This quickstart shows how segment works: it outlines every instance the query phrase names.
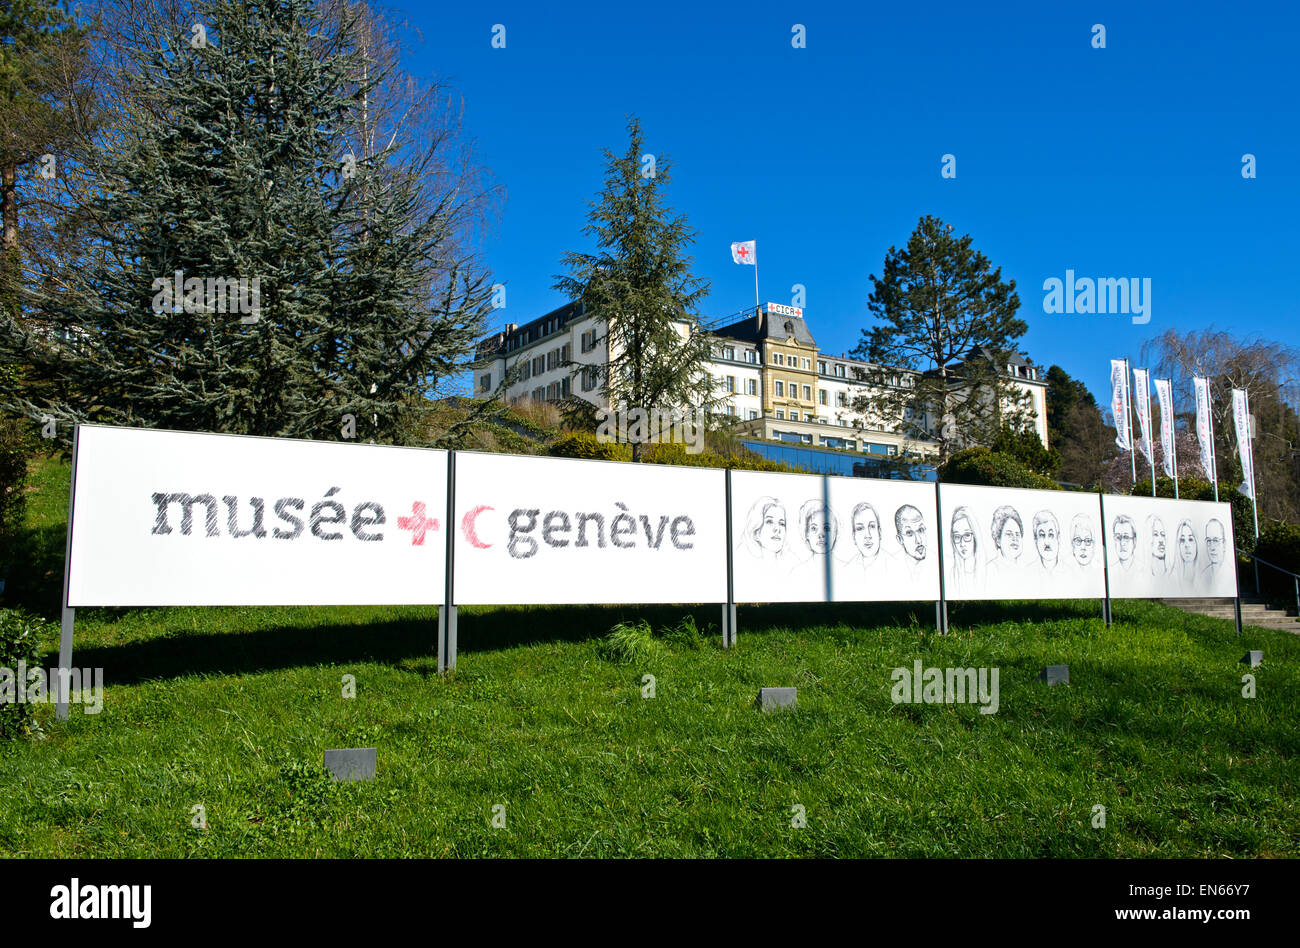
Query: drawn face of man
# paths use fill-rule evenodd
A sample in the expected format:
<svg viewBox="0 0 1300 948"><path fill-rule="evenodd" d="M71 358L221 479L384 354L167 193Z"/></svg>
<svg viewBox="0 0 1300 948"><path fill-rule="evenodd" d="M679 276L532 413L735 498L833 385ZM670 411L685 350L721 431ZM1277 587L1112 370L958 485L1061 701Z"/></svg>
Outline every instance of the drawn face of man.
<svg viewBox="0 0 1300 948"><path fill-rule="evenodd" d="M1017 560L1021 552L1022 534L1019 526L1013 518L1007 518L1004 524L999 538L998 545L1001 555L1005 558L1011 560Z"/></svg>
<svg viewBox="0 0 1300 948"><path fill-rule="evenodd" d="M926 553L925 538L926 530L921 513L913 508L909 508L904 510L898 521L898 539L906 554L917 561L924 560Z"/></svg>
<svg viewBox="0 0 1300 948"><path fill-rule="evenodd" d="M1166 529L1161 519L1157 518L1153 518L1151 527L1152 533L1151 539L1152 547L1152 555L1154 559L1164 560L1166 556Z"/></svg>
<svg viewBox="0 0 1300 948"><path fill-rule="evenodd" d="M973 560L976 550L976 539L973 525L968 517L963 516L953 522L952 529L952 537L954 550L958 558L963 561Z"/></svg>
<svg viewBox="0 0 1300 948"><path fill-rule="evenodd" d="M1077 563L1081 566L1086 566L1091 563L1094 553L1095 541L1092 530L1088 526L1081 524L1075 526L1072 538L1072 553Z"/></svg>
<svg viewBox="0 0 1300 948"><path fill-rule="evenodd" d="M824 510L819 510L808 517L805 538L810 550L817 554L827 554L833 541L829 519Z"/></svg>
<svg viewBox="0 0 1300 948"><path fill-rule="evenodd" d="M1134 525L1127 520L1116 521L1114 528L1114 534L1118 559L1121 564L1127 565L1132 561L1136 545L1136 533Z"/></svg>
<svg viewBox="0 0 1300 948"><path fill-rule="evenodd" d="M1210 520L1207 525L1206 538L1207 557L1210 565L1215 566L1222 562L1226 543L1226 539L1223 526L1218 520Z"/></svg>
<svg viewBox="0 0 1300 948"><path fill-rule="evenodd" d="M1034 541L1039 556L1044 566L1052 567L1056 565L1059 552L1059 529L1054 517L1037 522L1034 528Z"/></svg>
<svg viewBox="0 0 1300 948"><path fill-rule="evenodd" d="M757 535L757 541L762 548L770 552L778 552L783 548L786 532L786 516L784 508L778 505L769 505L764 512L761 525Z"/></svg>
<svg viewBox="0 0 1300 948"><path fill-rule="evenodd" d="M879 551L881 530L878 516L869 507L854 514L852 526L854 544L864 559L869 560L873 559Z"/></svg>
<svg viewBox="0 0 1300 948"><path fill-rule="evenodd" d="M1184 524L1179 528L1177 540L1178 551L1181 558L1185 563L1193 563L1196 557L1197 549L1194 532L1189 525Z"/></svg>

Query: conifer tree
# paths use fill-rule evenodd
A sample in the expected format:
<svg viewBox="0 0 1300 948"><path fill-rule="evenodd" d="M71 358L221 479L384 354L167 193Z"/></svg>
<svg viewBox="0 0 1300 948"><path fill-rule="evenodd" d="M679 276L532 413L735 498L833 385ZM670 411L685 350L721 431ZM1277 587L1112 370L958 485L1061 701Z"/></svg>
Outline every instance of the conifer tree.
<svg viewBox="0 0 1300 948"><path fill-rule="evenodd" d="M604 186L597 201L591 201L585 234L596 239L597 253L570 252L562 258L571 275L559 277L556 285L597 319L599 337L608 343L609 359L593 368L610 406L658 411L713 410L719 401L714 382L704 364L711 356L711 338L694 309L708 292L708 284L690 275L693 258L685 253L695 239L684 215L676 213L664 203L664 187L669 183L671 164L665 155L646 156L640 121L633 116L628 120L629 146L621 157L605 149L606 171ZM633 439L633 460L641 460L642 442Z"/></svg>
<svg viewBox="0 0 1300 948"><path fill-rule="evenodd" d="M870 275L875 288L867 303L879 324L862 332L862 340L852 353L876 366L862 374L874 387L873 395L855 400L855 410L882 418L901 418L901 432L906 438L936 443L940 463L958 446L990 444L1004 426L1017 430L1032 424L1030 397L1011 383L1004 364L1028 326L1015 315L1019 305L1014 280L1005 283L983 254L971 248L971 236L954 237L951 226L929 215L922 217L904 249L889 248L881 277Z"/></svg>
<svg viewBox="0 0 1300 948"><path fill-rule="evenodd" d="M382 153L353 160L340 145L364 87L355 83L357 50L322 42L309 0L275 0L253 4L216 0L202 9L200 28L172 36L139 70L133 135L121 152L106 156L100 198L90 207L104 255L77 277L68 291L39 298L37 319L3 327L5 355L31 365L34 382L20 408L67 422L95 420L124 425L310 438L338 438L352 415L358 438L391 440L422 395L464 366L482 329L491 291L485 276L451 245L447 203L422 208L416 179Z"/></svg>

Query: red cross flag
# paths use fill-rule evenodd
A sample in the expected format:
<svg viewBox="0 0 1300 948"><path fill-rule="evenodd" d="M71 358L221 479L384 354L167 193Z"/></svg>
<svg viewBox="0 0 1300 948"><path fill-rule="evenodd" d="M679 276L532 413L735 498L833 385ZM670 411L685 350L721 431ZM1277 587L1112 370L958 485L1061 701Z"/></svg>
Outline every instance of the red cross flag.
<svg viewBox="0 0 1300 948"><path fill-rule="evenodd" d="M741 242L733 242L731 245L731 252L734 263L743 264L756 265L756 240L752 240Z"/></svg>

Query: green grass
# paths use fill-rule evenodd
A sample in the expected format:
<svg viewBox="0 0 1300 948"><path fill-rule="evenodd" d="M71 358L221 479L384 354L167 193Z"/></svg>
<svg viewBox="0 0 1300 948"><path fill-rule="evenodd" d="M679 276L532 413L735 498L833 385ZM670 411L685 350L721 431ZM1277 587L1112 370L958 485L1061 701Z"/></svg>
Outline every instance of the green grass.
<svg viewBox="0 0 1300 948"><path fill-rule="evenodd" d="M56 723L48 706L39 709L47 740L0 745L0 854L28 856L1145 856L1300 856L1300 686L1297 637L1253 628L1237 639L1230 624L1143 602L1115 603L1116 625L1105 630L1097 602L953 606L954 634L934 635L932 606L741 607L739 648L719 649L713 607L462 608L458 671L435 674L436 609L349 608L85 610L78 612L76 666L103 666L108 681L103 712ZM983 716L976 705L894 705L889 671L918 659L928 666L998 667L1001 709ZM67 484L66 465L39 464L25 547L48 558L17 571L39 607L52 573L56 600ZM320 768L324 748L377 746L379 775L372 783L335 784ZM764 714L752 707L760 686L797 685L798 709ZM1263 648L1257 698L1243 699L1239 659L1247 648ZM1070 686L1047 688L1035 676L1046 663L1070 665ZM207 830L191 827L192 806L206 808ZM342 675L356 676L356 698L342 698ZM1093 805L1106 806L1106 828L1092 828ZM793 804L805 807L807 826L791 827ZM54 664L58 630L50 628L46 664ZM505 805L506 828L491 826L496 804ZM645 674L654 674L656 697L642 698Z"/></svg>

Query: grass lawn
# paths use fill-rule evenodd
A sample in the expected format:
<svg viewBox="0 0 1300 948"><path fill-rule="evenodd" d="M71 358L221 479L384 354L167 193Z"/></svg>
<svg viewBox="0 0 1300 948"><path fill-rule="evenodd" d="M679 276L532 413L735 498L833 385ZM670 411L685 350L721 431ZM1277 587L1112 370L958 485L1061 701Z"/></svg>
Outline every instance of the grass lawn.
<svg viewBox="0 0 1300 948"><path fill-rule="evenodd" d="M1116 602L1114 628L1104 629L1096 601L953 606L951 636L934 634L932 604L741 607L739 648L719 649L715 607L462 608L459 669L440 679L433 656L436 608L141 609L79 611L74 665L103 667L107 682L102 713L55 722L50 705L38 708L46 739L0 745L0 854L11 856L967 856L1300 856L1300 641L1287 633L1248 628L1239 639L1230 624L1146 602ZM20 564L10 576L11 595L55 620L61 580L68 466L46 460L37 464ZM976 705L893 704L891 669L925 665L999 668L1000 709L985 716ZM333 783L320 765L324 748L377 746L378 778L365 783ZM642 617L657 633L630 656L611 647L604 634L618 621ZM762 714L752 706L760 686L797 685L797 710ZM1264 649L1255 698L1243 698L1241 655L1249 648ZM1043 664L1069 664L1071 684L1049 688L1036 679ZM50 627L45 665L57 663L57 627ZM343 675L356 678L356 698L342 697ZM641 696L645 674L655 675L655 698ZM198 804L206 811L207 829L191 825ZM805 809L806 826L792 826L796 803ZM1097 805L1105 807L1105 828L1094 827ZM689 612L700 634L678 627Z"/></svg>

